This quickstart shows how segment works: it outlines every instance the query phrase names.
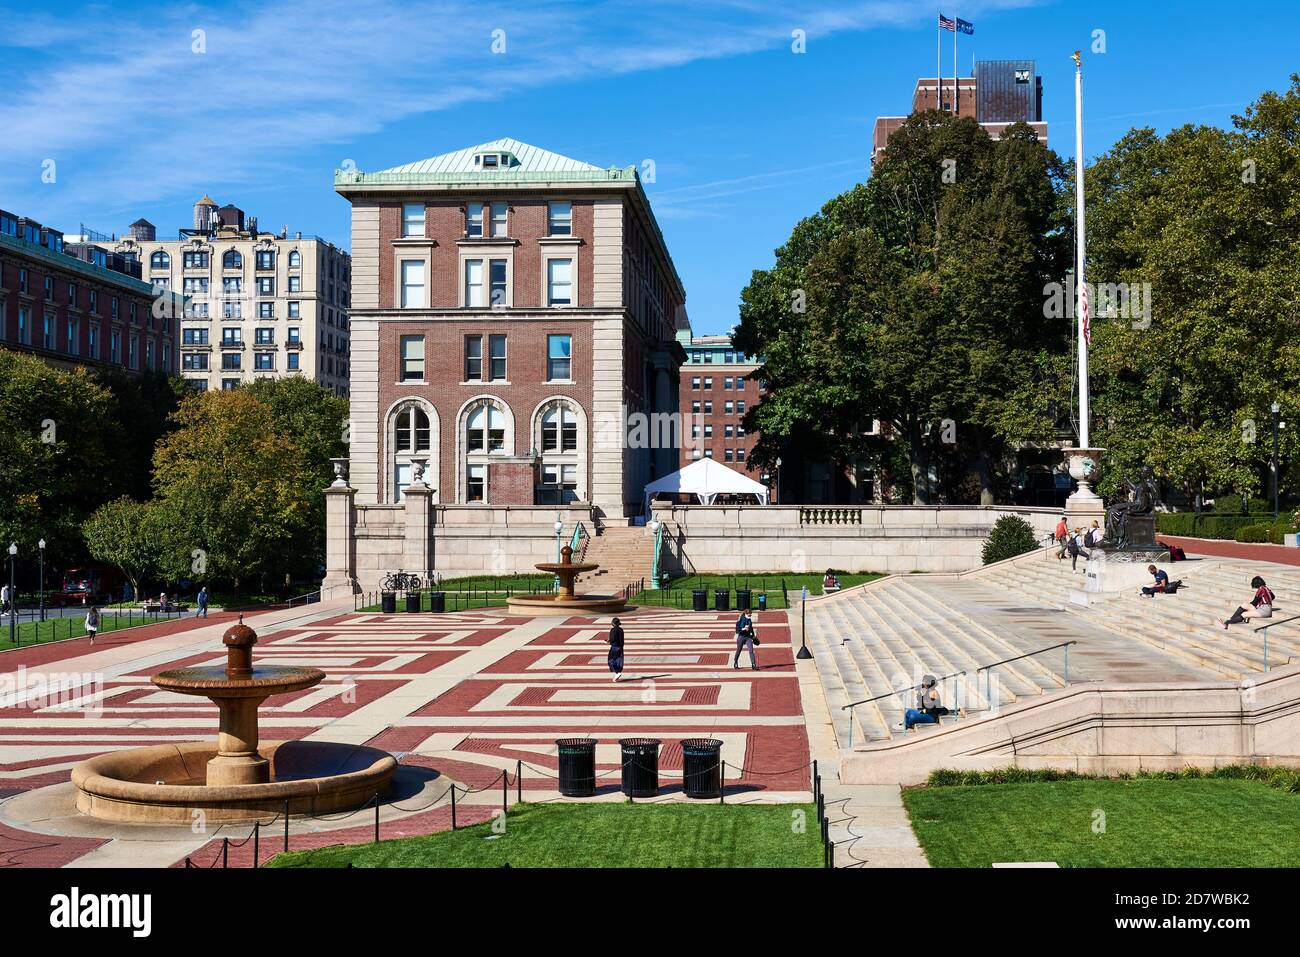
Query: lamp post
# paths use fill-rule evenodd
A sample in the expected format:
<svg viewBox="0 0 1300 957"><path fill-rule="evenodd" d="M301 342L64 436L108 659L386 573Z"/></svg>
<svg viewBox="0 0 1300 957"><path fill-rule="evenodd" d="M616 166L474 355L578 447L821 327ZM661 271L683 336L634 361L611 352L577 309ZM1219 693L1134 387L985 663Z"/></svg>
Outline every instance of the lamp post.
<svg viewBox="0 0 1300 957"><path fill-rule="evenodd" d="M775 461L776 473L776 485L775 489L777 501L777 504L780 504L780 472L782 464L782 459L778 456Z"/></svg>
<svg viewBox="0 0 1300 957"><path fill-rule="evenodd" d="M1273 487L1274 513L1275 520L1279 517L1279 441L1280 407L1279 402L1275 401L1271 404L1273 439L1272 467Z"/></svg>
<svg viewBox="0 0 1300 957"><path fill-rule="evenodd" d="M657 517L652 515L650 527L654 544L654 552L652 558L651 590L658 590L660 586L660 567L659 534L662 526Z"/></svg>
<svg viewBox="0 0 1300 957"><path fill-rule="evenodd" d="M555 560L557 564L561 561L561 535L563 528L560 514L557 510L554 526L556 537L556 555ZM555 587L558 592L560 581L558 574L555 577Z"/></svg>
<svg viewBox="0 0 1300 957"><path fill-rule="evenodd" d="M11 543L8 548L10 567L9 601L10 611L10 639L12 644L17 641L16 630L16 559L18 550L15 543Z"/></svg>
<svg viewBox="0 0 1300 957"><path fill-rule="evenodd" d="M796 657L802 660L811 659L813 656L806 646L806 604L808 596L808 589L806 585L802 587L801 596L801 647Z"/></svg>
<svg viewBox="0 0 1300 957"><path fill-rule="evenodd" d="M38 542L39 565L40 569L39 576L39 617L42 622L46 620L44 596L44 584L43 561L44 552L46 543L42 537Z"/></svg>

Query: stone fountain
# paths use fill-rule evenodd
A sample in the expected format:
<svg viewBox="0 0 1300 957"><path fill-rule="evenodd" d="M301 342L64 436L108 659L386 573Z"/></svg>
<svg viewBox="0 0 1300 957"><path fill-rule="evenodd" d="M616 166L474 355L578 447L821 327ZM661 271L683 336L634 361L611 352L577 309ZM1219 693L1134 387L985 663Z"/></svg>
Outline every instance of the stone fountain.
<svg viewBox="0 0 1300 957"><path fill-rule="evenodd" d="M561 561L557 563L540 563L535 566L538 570L553 574L558 578L559 588L553 593L514 596L508 599L508 610L512 613L537 616L560 616L585 613L610 614L625 610L626 602L623 597L585 594L575 594L574 583L577 575L600 568L598 563L574 563L572 559L572 548L566 544L561 550Z"/></svg>
<svg viewBox="0 0 1300 957"><path fill-rule="evenodd" d="M284 741L259 748L258 708L269 696L307 689L323 680L325 672L306 666L253 666L252 649L258 635L241 620L222 636L228 655L226 665L174 669L154 675L151 681L163 691L207 697L219 708L219 728L216 742L161 745L113 752L76 765L71 778L77 790L77 810L107 820L147 823L191 823L198 811L210 822L250 820L283 811L287 802L290 813L318 814L358 807L388 792L397 763L391 754L372 748L322 742Z"/></svg>

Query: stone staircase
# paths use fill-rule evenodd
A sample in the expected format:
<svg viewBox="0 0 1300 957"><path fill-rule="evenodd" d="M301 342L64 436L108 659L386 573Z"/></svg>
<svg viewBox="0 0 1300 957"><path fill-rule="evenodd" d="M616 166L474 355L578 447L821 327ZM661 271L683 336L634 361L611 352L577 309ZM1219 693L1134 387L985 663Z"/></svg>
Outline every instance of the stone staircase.
<svg viewBox="0 0 1300 957"><path fill-rule="evenodd" d="M632 581L650 580L652 573L654 536L646 527L628 526L605 526L598 535L591 537L588 542L584 561L601 565L595 572L581 575L576 579L581 590L609 593L616 592Z"/></svg>
<svg viewBox="0 0 1300 957"><path fill-rule="evenodd" d="M1088 605L1078 604L1071 597L1083 590L1083 561L1073 573L1068 560L1057 562L1053 553L1036 555L969 573L964 577L1028 600L1052 603L1083 620L1145 646L1161 649L1218 675L1232 678L1265 670L1263 634L1256 631L1266 620L1248 621L1225 630L1217 621L1229 615L1234 606L1247 602L1253 593L1248 581L1259 573L1277 594L1273 622L1300 612L1300 568L1235 559L1195 558L1186 562L1158 563L1174 579L1183 579L1184 587L1175 594L1144 598L1135 588L1125 593L1087 594ZM1300 621L1270 629L1268 668L1277 668L1300 659Z"/></svg>
<svg viewBox="0 0 1300 957"><path fill-rule="evenodd" d="M975 675L980 666L1024 653L1024 648L991 631L944 599L942 589L923 588L919 583L899 576L809 604L807 615L807 638L825 693L836 738L840 748L902 736L903 710L914 706L915 693L912 689L926 673L941 677L964 671L966 675L940 683L944 704L972 715L1063 687L1064 679L1050 660L1028 657L999 667L994 680L987 685ZM887 694L886 698L845 710L845 704ZM911 733L922 734L934 726L920 726Z"/></svg>

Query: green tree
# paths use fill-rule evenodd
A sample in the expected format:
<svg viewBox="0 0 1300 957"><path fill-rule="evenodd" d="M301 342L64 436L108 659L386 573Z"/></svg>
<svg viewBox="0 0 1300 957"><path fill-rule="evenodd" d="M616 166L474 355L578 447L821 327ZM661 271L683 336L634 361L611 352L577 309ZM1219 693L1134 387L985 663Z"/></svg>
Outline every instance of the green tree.
<svg viewBox="0 0 1300 957"><path fill-rule="evenodd" d="M1008 559L1035 549L1039 544L1032 527L1025 519L1015 515L1003 515L995 522L988 539L984 544L982 551L983 564L990 564Z"/></svg>
<svg viewBox="0 0 1300 957"><path fill-rule="evenodd" d="M137 502L125 496L100 506L84 523L82 529L89 552L96 560L114 565L120 569L131 585L134 596L142 595L142 581L160 568L159 544L155 534L157 523L151 520L153 507L149 504Z"/></svg>
<svg viewBox="0 0 1300 957"><path fill-rule="evenodd" d="M171 533L163 553L168 577L220 578L239 583L258 576L262 581L298 570L311 558L296 550L315 533L312 499L319 480L302 448L281 430L270 407L245 388L196 394L184 400L174 416L177 428L161 440L154 455L154 483L160 511Z"/></svg>

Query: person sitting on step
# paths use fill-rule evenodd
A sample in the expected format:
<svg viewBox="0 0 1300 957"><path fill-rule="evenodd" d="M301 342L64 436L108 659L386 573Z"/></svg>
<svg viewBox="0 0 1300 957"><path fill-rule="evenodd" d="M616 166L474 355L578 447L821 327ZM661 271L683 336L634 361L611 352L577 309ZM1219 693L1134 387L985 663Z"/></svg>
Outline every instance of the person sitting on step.
<svg viewBox="0 0 1300 957"><path fill-rule="evenodd" d="M823 588L824 592L839 591L840 585L836 576L832 570L828 569L823 578Z"/></svg>
<svg viewBox="0 0 1300 957"><path fill-rule="evenodd" d="M910 730L915 724L938 723L938 718L949 713L948 709L942 706L941 698L937 685L937 677L926 674L917 690L917 708L905 710L903 726L905 730Z"/></svg>
<svg viewBox="0 0 1300 957"><path fill-rule="evenodd" d="M1268 587L1262 577L1256 576L1251 579L1251 586L1257 590L1249 605L1240 605L1229 619L1219 621L1225 629L1232 624L1239 623L1249 618L1268 618L1272 616L1272 606L1276 596Z"/></svg>

